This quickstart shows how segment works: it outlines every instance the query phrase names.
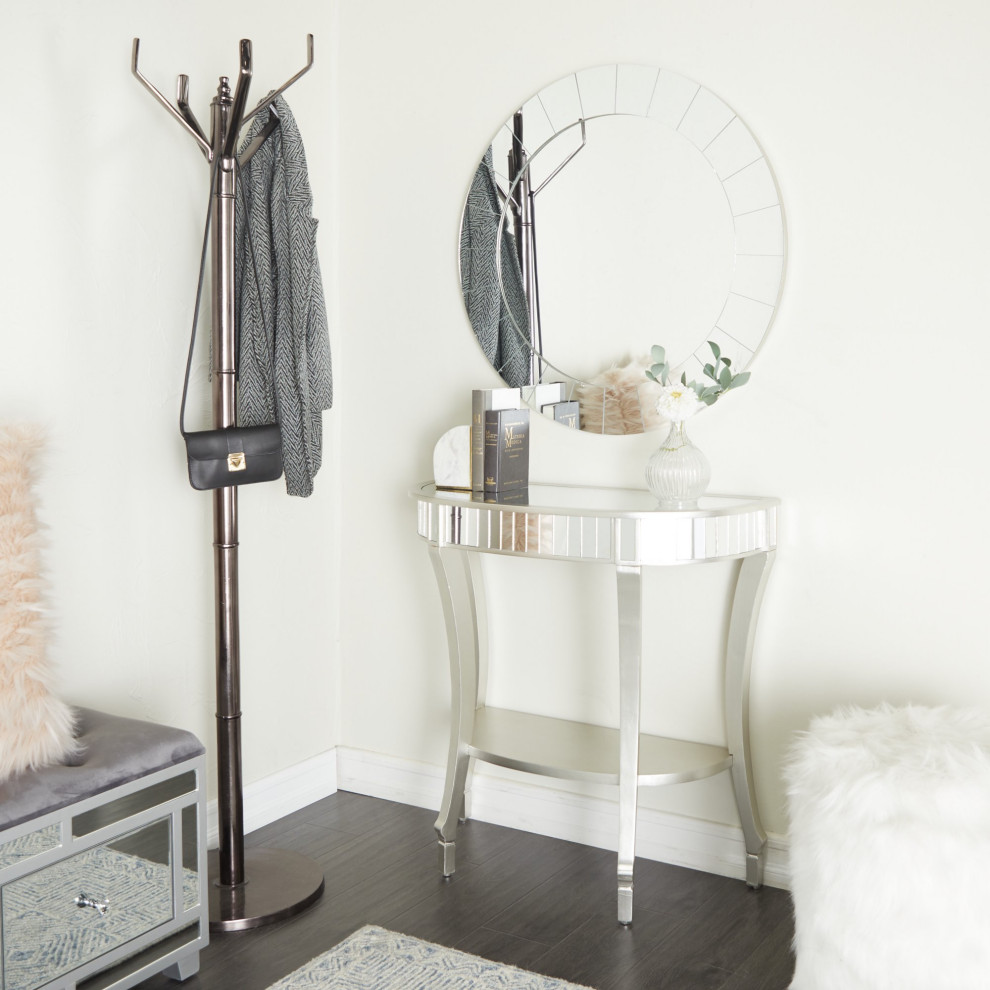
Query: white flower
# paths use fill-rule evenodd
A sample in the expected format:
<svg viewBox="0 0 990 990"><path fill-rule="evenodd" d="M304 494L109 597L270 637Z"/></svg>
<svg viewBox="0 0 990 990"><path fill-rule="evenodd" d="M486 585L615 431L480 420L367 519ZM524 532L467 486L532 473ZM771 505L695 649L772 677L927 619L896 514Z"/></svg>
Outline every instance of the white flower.
<svg viewBox="0 0 990 990"><path fill-rule="evenodd" d="M677 383L661 386L659 397L656 404L657 411L668 420L678 422L688 419L704 407L704 403L700 401L694 389L686 385Z"/></svg>

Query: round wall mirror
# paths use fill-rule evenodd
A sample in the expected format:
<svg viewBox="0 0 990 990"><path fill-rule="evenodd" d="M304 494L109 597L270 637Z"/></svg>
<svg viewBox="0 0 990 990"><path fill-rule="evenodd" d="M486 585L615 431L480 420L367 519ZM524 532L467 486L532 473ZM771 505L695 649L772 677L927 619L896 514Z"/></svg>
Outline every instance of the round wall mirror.
<svg viewBox="0 0 990 990"><path fill-rule="evenodd" d="M637 65L608 65L571 74L545 88L512 114L497 132L476 169L464 207L460 238L460 282L472 330L489 360L508 386L520 387L530 405L552 417L558 402L578 402L580 429L600 433L637 433L660 426L655 386L644 377L652 344L662 344L677 374L700 380L714 340L739 372L750 364L772 323L782 287L786 248L782 204L770 165L749 129L727 104L699 84L667 70Z"/></svg>

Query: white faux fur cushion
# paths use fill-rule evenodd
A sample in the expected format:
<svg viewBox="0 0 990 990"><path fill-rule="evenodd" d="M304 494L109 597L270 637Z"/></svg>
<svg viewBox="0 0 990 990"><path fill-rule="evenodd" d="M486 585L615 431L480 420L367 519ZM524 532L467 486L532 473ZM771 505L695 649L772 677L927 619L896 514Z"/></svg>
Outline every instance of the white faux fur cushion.
<svg viewBox="0 0 990 990"><path fill-rule="evenodd" d="M796 967L791 990L986 990L990 985L990 715L981 711L939 708L884 706L871 710L848 708L814 720L793 746L786 772L790 821L790 872L795 914Z"/></svg>
<svg viewBox="0 0 990 990"><path fill-rule="evenodd" d="M40 543L32 489L44 435L38 427L20 424L0 425L0 782L26 769L32 769L60 761L75 751L72 710L51 694L52 673L46 654L47 631L43 610L43 581L41 575Z"/></svg>

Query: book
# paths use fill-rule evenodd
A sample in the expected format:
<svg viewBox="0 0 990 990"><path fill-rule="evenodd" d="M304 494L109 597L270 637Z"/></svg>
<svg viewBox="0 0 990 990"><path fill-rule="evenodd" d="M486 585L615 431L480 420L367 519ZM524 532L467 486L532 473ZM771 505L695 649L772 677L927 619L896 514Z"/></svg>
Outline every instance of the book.
<svg viewBox="0 0 990 990"><path fill-rule="evenodd" d="M484 492L484 439L485 415L488 410L519 409L522 404L520 388L505 388L493 389L475 389L472 393L471 447L471 479L472 491Z"/></svg>
<svg viewBox="0 0 990 990"><path fill-rule="evenodd" d="M485 413L484 458L484 494L504 493L527 488L529 483L529 442L530 412L528 408L507 410L490 410Z"/></svg>
<svg viewBox="0 0 990 990"><path fill-rule="evenodd" d="M525 385L521 387L522 405L527 405L533 408L542 410L545 406L562 401L566 398L565 391L565 382L551 382L532 385Z"/></svg>
<svg viewBox="0 0 990 990"><path fill-rule="evenodd" d="M580 429L580 409L578 400L570 400L556 402L542 407L541 412L558 422L575 429Z"/></svg>

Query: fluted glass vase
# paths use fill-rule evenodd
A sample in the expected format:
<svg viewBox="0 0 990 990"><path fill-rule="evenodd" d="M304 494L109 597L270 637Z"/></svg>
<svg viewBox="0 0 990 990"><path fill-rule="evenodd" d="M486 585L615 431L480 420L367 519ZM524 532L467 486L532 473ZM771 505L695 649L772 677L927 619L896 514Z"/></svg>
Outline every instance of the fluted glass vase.
<svg viewBox="0 0 990 990"><path fill-rule="evenodd" d="M667 436L658 449L648 460L645 475L648 487L658 499L661 508L695 508L699 497L706 491L710 478L710 468L707 458L687 437L684 421L672 421Z"/></svg>

